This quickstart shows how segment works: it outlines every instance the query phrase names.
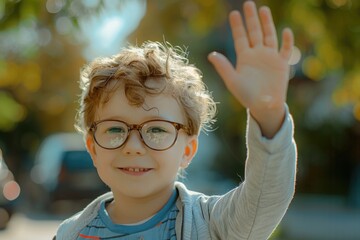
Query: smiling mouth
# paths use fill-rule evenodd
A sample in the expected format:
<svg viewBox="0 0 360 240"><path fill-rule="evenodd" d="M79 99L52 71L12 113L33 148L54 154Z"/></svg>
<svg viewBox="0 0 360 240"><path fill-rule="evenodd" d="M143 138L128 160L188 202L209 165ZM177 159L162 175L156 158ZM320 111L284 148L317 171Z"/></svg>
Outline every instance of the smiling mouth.
<svg viewBox="0 0 360 240"><path fill-rule="evenodd" d="M151 168L119 168L119 169L127 172L136 173L142 173L147 172L151 170Z"/></svg>

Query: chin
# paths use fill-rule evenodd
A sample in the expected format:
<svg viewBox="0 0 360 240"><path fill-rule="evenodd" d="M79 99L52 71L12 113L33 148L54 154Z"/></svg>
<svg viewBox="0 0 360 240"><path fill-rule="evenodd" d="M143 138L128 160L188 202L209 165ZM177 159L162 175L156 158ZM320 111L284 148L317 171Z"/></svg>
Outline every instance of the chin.
<svg viewBox="0 0 360 240"><path fill-rule="evenodd" d="M156 197L156 195L160 195L163 196L165 192L169 190L168 184L167 186L159 186L155 187L154 185L152 186L142 184L140 185L133 185L132 183L132 186L129 185L121 187L122 186L117 186L116 188L112 188L113 193L117 192L119 195L126 196L130 198L142 199L152 197Z"/></svg>

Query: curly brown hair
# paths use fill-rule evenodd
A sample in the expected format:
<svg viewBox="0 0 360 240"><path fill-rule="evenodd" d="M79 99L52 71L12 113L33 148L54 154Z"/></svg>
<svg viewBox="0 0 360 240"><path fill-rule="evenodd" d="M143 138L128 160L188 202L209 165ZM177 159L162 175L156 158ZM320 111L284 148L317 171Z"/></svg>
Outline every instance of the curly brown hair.
<svg viewBox="0 0 360 240"><path fill-rule="evenodd" d="M216 110L216 104L212 98L210 93L202 80L202 75L199 69L188 62L187 54L181 47L172 47L169 43L164 44L149 41L142 44L141 47L130 45L124 48L117 54L110 57L98 58L87 65L81 70L81 74L80 87L82 91L79 108L75 125L76 129L85 134L88 133L91 124L93 124L98 107L105 103L110 99L112 94L121 86L124 88L126 96L130 104L140 107L144 105L146 95L159 94L169 94L175 98L183 109L186 117L190 135L199 134L201 129L207 130L214 121ZM148 84L153 81L157 84Z"/></svg>

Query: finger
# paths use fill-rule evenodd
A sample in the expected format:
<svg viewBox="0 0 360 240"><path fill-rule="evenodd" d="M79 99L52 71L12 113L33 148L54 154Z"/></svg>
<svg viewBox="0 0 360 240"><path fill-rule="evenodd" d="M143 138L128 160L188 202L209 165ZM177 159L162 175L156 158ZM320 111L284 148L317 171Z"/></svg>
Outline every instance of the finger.
<svg viewBox="0 0 360 240"><path fill-rule="evenodd" d="M209 54L208 59L213 65L220 76L223 80L227 86L229 89L231 84L231 79L235 78L234 77L235 72L234 68L227 58L221 54L216 52L211 52L213 53Z"/></svg>
<svg viewBox="0 0 360 240"><path fill-rule="evenodd" d="M270 8L269 8L265 6L260 8L259 13L260 19L262 24L263 30L264 45L272 48L277 49L278 47L278 43L275 25L274 24Z"/></svg>
<svg viewBox="0 0 360 240"><path fill-rule="evenodd" d="M235 49L238 54L240 52L244 49L249 47L249 44L245 28L242 21L240 13L237 11L232 11L229 15L229 20L231 28L234 43Z"/></svg>
<svg viewBox="0 0 360 240"><path fill-rule="evenodd" d="M246 1L244 4L244 11L247 29L248 31L249 40L252 47L258 46L262 44L263 42L263 35L256 7L255 3L252 1Z"/></svg>
<svg viewBox="0 0 360 240"><path fill-rule="evenodd" d="M283 31L282 36L282 45L280 50L280 54L284 59L289 60L291 55L294 43L294 37L292 32L291 29L287 28L286 27Z"/></svg>

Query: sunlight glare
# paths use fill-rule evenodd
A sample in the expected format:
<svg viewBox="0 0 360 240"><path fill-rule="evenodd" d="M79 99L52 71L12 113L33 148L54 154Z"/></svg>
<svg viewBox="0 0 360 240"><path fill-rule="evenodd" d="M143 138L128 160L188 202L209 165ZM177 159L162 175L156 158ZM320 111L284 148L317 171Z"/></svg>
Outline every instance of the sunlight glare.
<svg viewBox="0 0 360 240"><path fill-rule="evenodd" d="M88 17L84 17L79 19L80 26L82 30L79 36L82 40L88 43L83 53L84 57L89 60L99 56L110 55L116 54L125 43L127 38L136 28L145 14L146 10L146 1L142 0L118 2L114 5L114 1L105 0L103 9L99 14Z"/></svg>
<svg viewBox="0 0 360 240"><path fill-rule="evenodd" d="M114 16L105 20L103 24L99 28L99 36L101 36L103 40L103 41L99 42L104 46L108 46L107 45L112 43L117 36L119 32L124 26L124 22L120 15L120 17L118 17Z"/></svg>

